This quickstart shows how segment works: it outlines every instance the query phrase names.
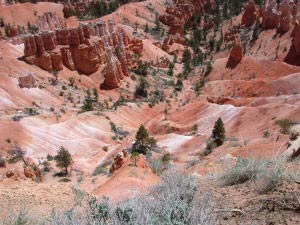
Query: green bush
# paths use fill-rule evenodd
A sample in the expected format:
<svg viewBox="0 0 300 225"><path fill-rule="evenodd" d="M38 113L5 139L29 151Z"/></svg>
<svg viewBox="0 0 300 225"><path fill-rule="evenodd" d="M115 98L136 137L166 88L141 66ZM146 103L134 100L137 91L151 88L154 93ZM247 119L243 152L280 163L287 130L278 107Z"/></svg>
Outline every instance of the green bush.
<svg viewBox="0 0 300 225"><path fill-rule="evenodd" d="M291 120L287 119L280 119L282 120L278 120L277 119L276 124L280 126L280 132L283 134L289 134L290 132L291 126L292 128L292 124Z"/></svg>

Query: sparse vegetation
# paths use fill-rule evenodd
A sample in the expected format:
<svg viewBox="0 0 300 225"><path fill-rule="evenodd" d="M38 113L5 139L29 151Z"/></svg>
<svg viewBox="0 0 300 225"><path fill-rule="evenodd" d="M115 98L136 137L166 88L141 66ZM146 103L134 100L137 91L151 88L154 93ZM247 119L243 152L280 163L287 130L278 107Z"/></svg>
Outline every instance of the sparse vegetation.
<svg viewBox="0 0 300 225"><path fill-rule="evenodd" d="M218 216L214 213L215 204L210 195L206 194L197 195L198 186L196 180L191 176L186 174L182 175L173 171L165 174L161 183L153 187L145 194L138 195L127 200L115 204L111 203L107 197L98 200L94 197L87 199L87 210L79 211L74 211L70 214L60 214L54 211L49 221L53 225L69 225L74 223L83 225L92 224L90 225L103 224L132 224L141 225L160 224L182 224L191 225L195 224L210 225L216 224Z"/></svg>
<svg viewBox="0 0 300 225"><path fill-rule="evenodd" d="M215 123L212 133L211 139L212 139L214 143L218 146L220 146L224 143L225 137L225 131L224 124L221 118L219 118Z"/></svg>
<svg viewBox="0 0 300 225"><path fill-rule="evenodd" d="M255 183L256 190L260 193L266 193L273 190L284 181L294 181L299 178L298 175L286 166L286 162L282 159L277 158L267 159L248 159L238 158L236 165L224 173L219 179L222 185L227 186L239 184L244 183L250 181Z"/></svg>
<svg viewBox="0 0 300 225"><path fill-rule="evenodd" d="M141 78L139 82L139 84L140 85L136 86L135 94L138 96L143 97L145 98L148 97L148 92L147 88L149 87L149 83L145 80L147 79Z"/></svg>
<svg viewBox="0 0 300 225"><path fill-rule="evenodd" d="M136 138L134 143L132 147L132 152L139 152L137 153L146 155L149 150L151 150L151 149L156 142L155 143L155 139L150 137L148 133L148 132L144 126L145 125L141 125L139 128L139 129L136 134Z"/></svg>
<svg viewBox="0 0 300 225"><path fill-rule="evenodd" d="M287 119L280 119L282 120L278 120L277 119L276 124L280 126L280 132L283 134L289 134L290 132L291 126L292 128L292 124L291 120Z"/></svg>
<svg viewBox="0 0 300 225"><path fill-rule="evenodd" d="M64 148L66 147L61 146L57 153L57 154L54 158L56 162L58 167L61 168L65 169L65 173L67 176L68 172L68 168L73 162L72 157L68 150L68 149Z"/></svg>

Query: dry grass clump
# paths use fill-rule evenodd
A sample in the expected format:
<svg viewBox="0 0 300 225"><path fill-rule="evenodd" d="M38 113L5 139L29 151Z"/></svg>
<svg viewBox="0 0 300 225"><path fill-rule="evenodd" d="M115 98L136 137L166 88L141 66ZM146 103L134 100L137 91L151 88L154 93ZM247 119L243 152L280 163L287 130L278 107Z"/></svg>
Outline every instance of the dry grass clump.
<svg viewBox="0 0 300 225"><path fill-rule="evenodd" d="M255 189L260 193L266 193L272 191L284 181L292 182L298 180L300 177L298 173L294 170L290 169L287 165L286 161L282 159L277 158L267 159L245 159L239 158L235 166L224 173L219 179L221 185L226 186L230 186L244 183L248 181L255 183Z"/></svg>

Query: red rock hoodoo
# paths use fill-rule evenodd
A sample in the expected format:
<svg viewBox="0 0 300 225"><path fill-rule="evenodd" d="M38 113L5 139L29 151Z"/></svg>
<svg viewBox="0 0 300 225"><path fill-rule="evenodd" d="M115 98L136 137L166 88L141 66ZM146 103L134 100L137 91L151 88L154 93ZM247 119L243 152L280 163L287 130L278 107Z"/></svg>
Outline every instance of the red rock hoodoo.
<svg viewBox="0 0 300 225"><path fill-rule="evenodd" d="M196 13L201 13L209 10L213 8L215 4L213 0L201 0L203 1L195 0L178 0L174 1L175 7L168 7L165 14L159 17L159 20L164 24L170 27L168 35L164 41L162 48L167 51L168 50L168 46L174 43L183 43L184 41L183 32L184 34L184 27L187 21Z"/></svg>
<svg viewBox="0 0 300 225"><path fill-rule="evenodd" d="M249 27L253 25L258 17L259 13L259 9L258 7L253 0L250 0L246 6L245 9L244 13L242 17L241 25L244 25L245 27Z"/></svg>
<svg viewBox="0 0 300 225"><path fill-rule="evenodd" d="M300 25L298 21L297 21L294 28L292 35L293 39L292 40L292 44L288 53L284 61L289 64L300 66Z"/></svg>
<svg viewBox="0 0 300 225"><path fill-rule="evenodd" d="M243 57L243 50L240 38L238 37L240 36L236 36L234 42L233 40L233 45L229 58L227 62L226 68L228 68L232 69L236 67L239 64Z"/></svg>
<svg viewBox="0 0 300 225"><path fill-rule="evenodd" d="M127 158L128 154L126 150L123 150L123 151L117 154L114 158L112 165L110 169L110 172L113 173L120 168L121 168L124 163L125 159Z"/></svg>
<svg viewBox="0 0 300 225"><path fill-rule="evenodd" d="M63 69L63 65L71 70L76 70L80 73L87 75L97 72L101 64L106 66L105 80L103 84L106 88L115 88L119 86L124 76L129 76L127 67L133 65L131 54L133 53L140 54L143 49L143 45L142 41L135 39L131 41L122 29L117 29L111 20L107 24L101 21L94 24L82 25L78 28L60 29L54 31L42 32L38 34L25 36L24 41L25 46L24 51L24 58L25 62L35 65L47 71L56 70L58 71Z"/></svg>

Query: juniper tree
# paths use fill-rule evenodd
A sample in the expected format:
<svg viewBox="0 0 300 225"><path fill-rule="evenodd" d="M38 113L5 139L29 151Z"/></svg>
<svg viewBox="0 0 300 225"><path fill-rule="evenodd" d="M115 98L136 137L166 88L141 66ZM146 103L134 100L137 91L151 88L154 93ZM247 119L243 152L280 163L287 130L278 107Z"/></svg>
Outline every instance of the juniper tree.
<svg viewBox="0 0 300 225"><path fill-rule="evenodd" d="M221 146L224 142L225 138L225 131L224 124L221 118L219 118L215 123L212 133L212 136L211 137L213 141L217 146Z"/></svg>
<svg viewBox="0 0 300 225"><path fill-rule="evenodd" d="M68 168L73 162L72 157L67 148L61 146L57 153L57 154L54 158L56 162L58 167L63 168L65 169L65 173L68 174Z"/></svg>

